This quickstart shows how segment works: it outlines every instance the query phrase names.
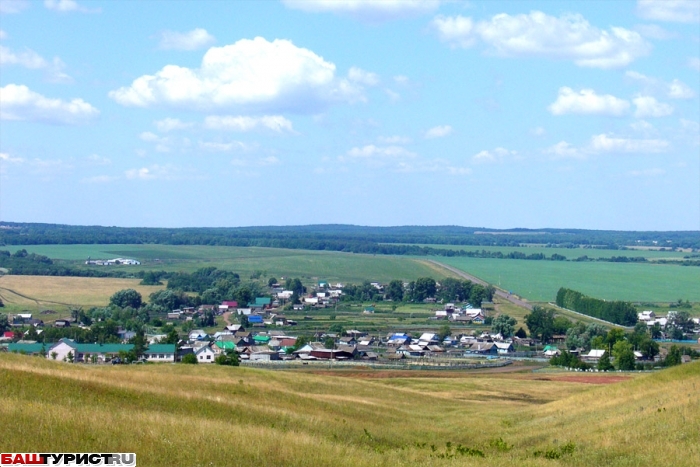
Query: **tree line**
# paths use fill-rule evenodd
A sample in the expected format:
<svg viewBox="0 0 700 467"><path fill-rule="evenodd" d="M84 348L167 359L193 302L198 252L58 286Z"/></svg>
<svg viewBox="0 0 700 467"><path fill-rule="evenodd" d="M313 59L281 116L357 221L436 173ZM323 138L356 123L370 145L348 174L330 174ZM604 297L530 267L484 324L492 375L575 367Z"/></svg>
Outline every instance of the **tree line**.
<svg viewBox="0 0 700 467"><path fill-rule="evenodd" d="M586 315L617 324L625 326L633 326L637 321L637 313L635 308L630 302L618 301L606 301L586 296L579 292L562 287L557 293L556 300L557 306L575 311Z"/></svg>

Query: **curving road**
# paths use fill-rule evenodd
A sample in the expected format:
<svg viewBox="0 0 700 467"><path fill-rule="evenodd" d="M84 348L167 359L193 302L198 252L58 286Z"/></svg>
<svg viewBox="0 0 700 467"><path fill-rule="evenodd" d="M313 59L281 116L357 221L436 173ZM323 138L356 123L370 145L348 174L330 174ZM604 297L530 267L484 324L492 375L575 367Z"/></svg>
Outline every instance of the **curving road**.
<svg viewBox="0 0 700 467"><path fill-rule="evenodd" d="M436 265L446 269L472 282L485 286L492 285L485 281L463 271L458 269L433 260L426 260ZM516 305L524 308L528 310L533 310L533 305L514 296L503 290L496 288L495 294L499 297L504 299Z"/></svg>

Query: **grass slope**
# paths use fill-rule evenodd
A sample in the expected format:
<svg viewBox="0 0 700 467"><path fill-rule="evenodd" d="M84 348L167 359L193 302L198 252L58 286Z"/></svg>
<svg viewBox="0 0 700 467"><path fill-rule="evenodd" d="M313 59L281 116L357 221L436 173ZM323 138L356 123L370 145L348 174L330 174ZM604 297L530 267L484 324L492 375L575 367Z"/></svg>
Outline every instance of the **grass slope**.
<svg viewBox="0 0 700 467"><path fill-rule="evenodd" d="M217 367L172 365L129 367L100 367L76 366L16 355L0 355L0 418L13 422L0 424L0 448L4 452L137 452L139 465L158 466L387 466L410 465L443 466L463 465L486 466L515 465L531 466L650 465L694 466L700 453L696 441L700 436L700 404L697 388L700 383L700 363L691 364L613 385L599 386L566 381L576 373L468 374L455 378L406 378L362 379L292 372ZM482 451L485 457L473 457L474 451L455 453L458 444ZM575 444L573 452L561 454L561 446L570 441ZM594 380L605 379L610 375L591 375Z"/></svg>
<svg viewBox="0 0 700 467"><path fill-rule="evenodd" d="M499 259L434 257L436 261L455 267L503 288L533 301L554 301L558 289L562 286L576 290L593 297L609 300L623 300L657 302L671 302L682 298L694 302L700 301L700 267L686 267L674 265L596 262L571 262L515 260Z"/></svg>

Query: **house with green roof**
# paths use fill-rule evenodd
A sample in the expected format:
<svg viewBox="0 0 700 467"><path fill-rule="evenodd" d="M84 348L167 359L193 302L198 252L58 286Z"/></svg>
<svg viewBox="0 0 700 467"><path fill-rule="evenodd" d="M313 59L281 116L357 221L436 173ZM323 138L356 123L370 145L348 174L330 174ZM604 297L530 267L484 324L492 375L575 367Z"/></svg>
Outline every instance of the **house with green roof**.
<svg viewBox="0 0 700 467"><path fill-rule="evenodd" d="M70 361L69 354L72 354L73 362L90 362L94 359L98 362L107 362L117 357L123 352L129 352L134 348L133 344L98 344L100 343L88 344L78 343L73 340L67 338L63 338L47 350L47 358L62 361ZM143 356L147 361L158 362L174 362L176 355L176 346L173 344L153 344L148 347Z"/></svg>
<svg viewBox="0 0 700 467"><path fill-rule="evenodd" d="M35 355L39 354L44 355L49 347L42 343L9 343L8 346L8 352L18 353L23 354L31 355Z"/></svg>

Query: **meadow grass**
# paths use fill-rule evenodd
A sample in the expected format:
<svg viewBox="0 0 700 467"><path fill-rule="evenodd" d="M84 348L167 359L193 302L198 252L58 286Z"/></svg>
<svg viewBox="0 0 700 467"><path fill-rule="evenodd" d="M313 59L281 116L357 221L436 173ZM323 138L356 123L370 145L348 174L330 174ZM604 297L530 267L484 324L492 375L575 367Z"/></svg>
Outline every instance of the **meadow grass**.
<svg viewBox="0 0 700 467"><path fill-rule="evenodd" d="M681 299L700 302L700 267L685 267L676 265L633 263L540 261L498 259L434 257L435 261L457 268L532 301L554 301L559 288L564 287L576 290L593 297L601 299L658 302L669 302Z"/></svg>
<svg viewBox="0 0 700 467"><path fill-rule="evenodd" d="M0 417L13 422L0 424L0 448L4 452L136 452L140 466L397 466L401 465L454 466L650 465L695 466L698 458L700 363L691 364L605 386L570 381L572 373L459 374L449 379L417 377L364 379L293 372L210 366L152 365L118 367L70 365L27 356L0 354ZM593 382L619 375L590 375Z"/></svg>
<svg viewBox="0 0 700 467"><path fill-rule="evenodd" d="M45 255L51 258L73 262L79 267L89 256L94 259L108 259L116 257L135 258L143 263L139 266L114 266L121 271L134 272L141 270L158 270L191 272L202 267L214 267L235 271L245 278L259 271L265 277L299 277L310 283L319 280L361 283L365 280L387 282L393 279L413 280L419 277L431 276L438 279L452 274L423 260L400 256L369 255L337 252L248 247L159 245L22 245L28 252ZM96 265L90 268L104 268Z"/></svg>

